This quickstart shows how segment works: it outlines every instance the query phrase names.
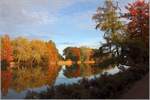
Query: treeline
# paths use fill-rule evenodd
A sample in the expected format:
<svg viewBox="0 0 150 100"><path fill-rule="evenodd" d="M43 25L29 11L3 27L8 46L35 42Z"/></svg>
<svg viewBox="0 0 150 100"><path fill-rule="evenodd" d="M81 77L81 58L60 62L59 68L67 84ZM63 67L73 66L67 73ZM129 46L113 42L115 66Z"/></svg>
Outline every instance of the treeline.
<svg viewBox="0 0 150 100"><path fill-rule="evenodd" d="M92 60L92 56L94 53L94 51L92 50L95 50L87 47L78 47L80 48L76 47L68 47L64 49L63 54L65 56L65 60L69 59L73 61L82 61L80 62L84 61L88 61Z"/></svg>
<svg viewBox="0 0 150 100"><path fill-rule="evenodd" d="M50 64L55 63L62 57L59 54L54 42L50 40L51 41L46 42L39 40L29 40L25 38L21 37L16 38L12 40L11 41L8 35L3 35L5 36L1 36L1 58L2 70L3 68L5 69L8 67L6 66L15 67L13 66L22 67L27 67L44 66L48 66Z"/></svg>

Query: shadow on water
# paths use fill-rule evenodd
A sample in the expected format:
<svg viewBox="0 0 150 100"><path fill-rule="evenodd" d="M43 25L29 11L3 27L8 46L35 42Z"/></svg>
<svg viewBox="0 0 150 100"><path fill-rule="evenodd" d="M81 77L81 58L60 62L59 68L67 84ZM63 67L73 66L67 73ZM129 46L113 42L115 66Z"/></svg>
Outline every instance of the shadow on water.
<svg viewBox="0 0 150 100"><path fill-rule="evenodd" d="M2 94L2 98L24 98L28 91L34 91L39 92L47 89L47 87L50 87L55 85L64 84L62 83L68 84L76 82L83 78L90 78L96 75L99 75L105 72L113 70L116 71L110 66L106 68L102 68L98 66L96 66L92 64L81 64L65 65L61 66L54 64L48 67L44 67L44 68L39 66L31 69L27 68L18 69L14 69L10 71L9 70L5 71L1 71L2 83L2 89L1 87ZM111 75L111 72L110 73Z"/></svg>

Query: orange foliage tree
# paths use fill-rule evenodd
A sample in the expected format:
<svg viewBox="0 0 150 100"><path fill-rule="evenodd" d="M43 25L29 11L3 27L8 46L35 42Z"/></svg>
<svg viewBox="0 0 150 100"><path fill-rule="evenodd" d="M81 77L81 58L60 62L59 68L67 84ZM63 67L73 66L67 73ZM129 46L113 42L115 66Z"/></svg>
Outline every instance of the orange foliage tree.
<svg viewBox="0 0 150 100"><path fill-rule="evenodd" d="M86 47L78 47L80 48L76 47L68 47L64 49L64 54L66 57L66 59L70 59L74 61L79 61L77 60L83 61L88 60L86 61L93 59L91 58L94 52L93 53L93 49Z"/></svg>
<svg viewBox="0 0 150 100"><path fill-rule="evenodd" d="M17 66L19 67L17 68L24 67L28 67L45 66L49 66L49 63L54 62L55 62L59 59L60 55L59 56L58 51L53 41L46 42L41 40L33 39L35 40L29 40L25 38L19 37L17 38L12 41L11 41L13 46L14 60L15 61Z"/></svg>
<svg viewBox="0 0 150 100"><path fill-rule="evenodd" d="M56 60L57 62L59 58L58 51L54 43L50 40L47 44L46 42L47 46L47 51L49 62L49 64L56 64Z"/></svg>
<svg viewBox="0 0 150 100"><path fill-rule="evenodd" d="M72 52L74 56L75 54L76 60L80 60L80 54L81 56L80 49L75 47L73 48L71 48L71 52Z"/></svg>
<svg viewBox="0 0 150 100"><path fill-rule="evenodd" d="M2 69L4 67L8 67L13 60L13 51L11 45L10 39L8 35L4 35L1 39L1 59Z"/></svg>

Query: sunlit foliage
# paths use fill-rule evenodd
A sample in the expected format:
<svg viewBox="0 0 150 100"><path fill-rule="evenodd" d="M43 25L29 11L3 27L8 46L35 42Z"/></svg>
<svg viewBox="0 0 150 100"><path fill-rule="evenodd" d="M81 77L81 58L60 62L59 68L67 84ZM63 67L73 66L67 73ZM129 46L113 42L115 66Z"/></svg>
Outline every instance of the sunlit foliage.
<svg viewBox="0 0 150 100"><path fill-rule="evenodd" d="M10 66L10 64L13 60L13 52L11 43L10 39L8 35L5 35L1 37L1 57L0 61L1 59L2 69L5 69Z"/></svg>
<svg viewBox="0 0 150 100"><path fill-rule="evenodd" d="M122 36L123 33L122 32L123 25L119 19L118 13L119 9L117 2L113 2L112 0L106 0L104 3L104 7L98 7L96 14L93 17L93 18L96 22L97 26L96 24L96 29L98 29L98 28L103 31L104 31L104 39L106 40L106 44L102 44L104 45L102 47L106 50L107 48L109 52L112 53L117 53L119 56L119 52L118 50L120 45L119 43L123 37Z"/></svg>
<svg viewBox="0 0 150 100"><path fill-rule="evenodd" d="M46 44L47 48L47 52L49 59L49 63L53 63L56 64L56 60L57 62L60 58L59 54L54 42L50 40L50 42L49 40Z"/></svg>
<svg viewBox="0 0 150 100"><path fill-rule="evenodd" d="M54 42L50 40L50 41L47 42L39 40L29 40L23 37L18 37L14 39L10 40L8 35L3 35L5 36L1 36L1 57L0 57L2 65L2 70L3 68L5 69L9 66L11 66L11 62L15 63L15 67L31 67L40 65L47 66L49 65L49 63L55 62L55 65L60 58L61 60L61 58L60 54L59 54Z"/></svg>
<svg viewBox="0 0 150 100"><path fill-rule="evenodd" d="M39 65L40 62L42 61L42 57L46 55L44 55L46 52L45 50L46 50L46 46L44 42L39 40L33 40L30 42L30 45L31 45L31 54L33 55L31 56L31 65L34 62L35 64ZM47 55L50 56L50 55ZM32 65L31 66L32 66Z"/></svg>
<svg viewBox="0 0 150 100"><path fill-rule="evenodd" d="M82 61L86 61L87 60L88 61L92 59L92 56L94 52L93 53L93 49L85 47L80 47L81 55L80 60Z"/></svg>
<svg viewBox="0 0 150 100"><path fill-rule="evenodd" d="M91 56L92 58L93 53L93 49L86 47L78 47L80 48L74 47L68 47L64 49L65 60L66 59L70 59L74 61L80 61L78 60L83 61L88 61L92 59Z"/></svg>
<svg viewBox="0 0 150 100"><path fill-rule="evenodd" d="M21 66L23 65L21 64L25 65L26 62L30 60L31 56L32 56L30 43L27 39L22 37L19 37L17 38L12 41L13 51L14 59L16 63L16 65Z"/></svg>
<svg viewBox="0 0 150 100"><path fill-rule="evenodd" d="M116 63L117 64L120 59L122 47L124 45L122 45L126 38L125 37L126 34L123 33L125 33L124 28L124 26L120 19L120 14L119 16L120 9L117 2L112 0L105 0L104 5L103 7L98 7L96 14L94 14L92 19L95 20L96 24L96 29L100 29L100 30L104 31L104 37L105 41L99 49L99 50L94 53L94 58L97 59L97 62L101 62L105 61L107 64L108 65L114 63ZM109 61L106 61L107 60Z"/></svg>

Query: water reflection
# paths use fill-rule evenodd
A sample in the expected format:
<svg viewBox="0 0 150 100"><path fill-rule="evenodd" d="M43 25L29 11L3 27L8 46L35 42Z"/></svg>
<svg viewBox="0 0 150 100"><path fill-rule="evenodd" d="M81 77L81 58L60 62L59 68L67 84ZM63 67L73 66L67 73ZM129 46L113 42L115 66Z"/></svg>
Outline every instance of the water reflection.
<svg viewBox="0 0 150 100"><path fill-rule="evenodd" d="M7 94L11 94L10 90L11 91L18 93L18 95L23 91L25 91L29 89L31 90L32 89L42 87L47 85L50 86L54 84L57 76L58 76L58 73L60 69L60 66L54 65L52 65L46 68L38 67L30 69L28 68L15 69L11 71L9 70L5 71L1 71L2 83L2 89L1 87L2 95L2 99L4 96L4 98L6 97L7 99Z"/></svg>
<svg viewBox="0 0 150 100"><path fill-rule="evenodd" d="M44 67L38 67L30 69L26 68L18 69L14 69L11 71L3 71L1 72L2 82L2 89L1 87L2 94L2 98L15 98L19 97L24 98L25 94L30 90L35 90L33 91L39 92L40 90L40 88L46 90L45 86L47 86L49 87L53 85L58 85L64 82L67 84L71 83L69 81L71 78L72 80L70 81L74 82L74 80L80 79L84 77L88 78L94 75L100 74L105 71L108 70L111 70L112 67L107 67L107 69L105 67L105 69L100 67L88 64L83 64L77 65L79 64L75 64L70 66L65 66L65 69L60 69L63 67L56 65L52 65L48 67L42 68ZM61 80L62 74L65 79ZM24 96L21 96L21 94L24 94ZM63 73L58 73L61 72ZM14 95L15 93L15 97Z"/></svg>
<svg viewBox="0 0 150 100"><path fill-rule="evenodd" d="M24 69L18 70L15 72L14 73L14 78L12 82L12 89L13 89L17 92L19 93L20 92L26 89L31 88L35 88L40 87L44 85L49 85L49 86L53 85L58 74L58 70L59 70L57 66L52 66L54 67L50 67L47 69L43 69L40 67L39 67L32 69Z"/></svg>
<svg viewBox="0 0 150 100"><path fill-rule="evenodd" d="M9 88L12 80L12 75L13 75L11 71L2 71L1 74L1 87L2 95L5 96L7 95L8 91Z"/></svg>
<svg viewBox="0 0 150 100"><path fill-rule="evenodd" d="M91 64L73 64L75 65L67 66L66 67L64 71L64 75L68 78L72 78L83 77L87 78L85 77L89 77L93 75L99 74L105 71L109 70L113 68L112 66L104 67L103 68L99 66Z"/></svg>

